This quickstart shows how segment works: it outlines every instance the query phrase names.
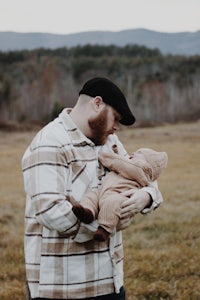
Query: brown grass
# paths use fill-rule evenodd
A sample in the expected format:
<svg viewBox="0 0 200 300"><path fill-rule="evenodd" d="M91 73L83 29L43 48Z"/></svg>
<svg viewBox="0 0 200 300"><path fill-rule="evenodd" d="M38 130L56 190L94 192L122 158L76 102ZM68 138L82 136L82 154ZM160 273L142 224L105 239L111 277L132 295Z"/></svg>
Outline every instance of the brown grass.
<svg viewBox="0 0 200 300"><path fill-rule="evenodd" d="M200 220L199 213L200 191L199 187L200 153L200 122L172 125L166 125L161 127L124 129L120 132L120 137L129 152L140 147L149 147L159 150L167 151L169 158L168 167L159 180L159 186L165 200L161 207L149 216L137 215L129 228L124 231L125 265L125 283L127 290L127 300L160 300L164 299L177 300L200 300ZM35 133L34 131L24 132L6 132L0 131L0 189L1 193L0 204L0 248L1 252L0 261L1 268L0 279L0 300L7 300L13 299L18 300L24 299L24 282L25 278L24 269L23 244L24 206L25 198L20 163L23 152Z"/></svg>

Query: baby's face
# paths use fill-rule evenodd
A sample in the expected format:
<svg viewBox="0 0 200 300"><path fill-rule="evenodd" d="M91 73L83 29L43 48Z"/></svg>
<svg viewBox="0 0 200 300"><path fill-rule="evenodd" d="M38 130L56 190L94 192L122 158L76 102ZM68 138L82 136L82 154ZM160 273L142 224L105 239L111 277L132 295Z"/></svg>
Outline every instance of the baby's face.
<svg viewBox="0 0 200 300"><path fill-rule="evenodd" d="M145 157L143 153L141 153L143 152L139 150L137 151L132 153L129 158L132 159L145 160Z"/></svg>

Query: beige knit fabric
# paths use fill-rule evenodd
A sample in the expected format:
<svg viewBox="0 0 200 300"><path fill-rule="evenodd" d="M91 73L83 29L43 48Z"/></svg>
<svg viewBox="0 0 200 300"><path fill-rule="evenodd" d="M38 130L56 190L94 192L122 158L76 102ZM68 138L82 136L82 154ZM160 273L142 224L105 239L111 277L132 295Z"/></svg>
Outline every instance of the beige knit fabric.
<svg viewBox="0 0 200 300"><path fill-rule="evenodd" d="M144 156L147 162L151 167L152 173L149 179L153 181L158 179L158 178L166 167L167 166L168 158L167 153L165 152L160 152L153 150L149 148L141 148L137 150L136 153L142 153Z"/></svg>
<svg viewBox="0 0 200 300"><path fill-rule="evenodd" d="M80 203L86 208L90 210L95 218L98 218L99 225L104 228L107 232L111 233L117 225L120 217L122 203L128 198L122 193L131 189L133 194L139 189L150 184L150 182L156 180L167 165L168 158L166 152L158 152L148 148L142 148L133 153L144 154L141 156L134 155L129 158L113 153L99 152L99 158L100 162L111 171L105 177L100 188L98 190L89 192L81 199Z"/></svg>

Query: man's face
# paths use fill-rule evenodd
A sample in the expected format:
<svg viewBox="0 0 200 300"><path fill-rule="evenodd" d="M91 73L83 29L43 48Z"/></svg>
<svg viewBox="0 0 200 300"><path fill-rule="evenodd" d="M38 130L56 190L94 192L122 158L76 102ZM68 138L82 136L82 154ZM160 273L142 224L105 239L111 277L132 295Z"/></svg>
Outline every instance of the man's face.
<svg viewBox="0 0 200 300"><path fill-rule="evenodd" d="M114 133L118 128L118 124L120 119L120 115L110 106L106 104L105 109L101 111L97 117L89 119L88 123L91 130L91 134L90 138L95 144L96 145L101 145L105 144L109 135Z"/></svg>

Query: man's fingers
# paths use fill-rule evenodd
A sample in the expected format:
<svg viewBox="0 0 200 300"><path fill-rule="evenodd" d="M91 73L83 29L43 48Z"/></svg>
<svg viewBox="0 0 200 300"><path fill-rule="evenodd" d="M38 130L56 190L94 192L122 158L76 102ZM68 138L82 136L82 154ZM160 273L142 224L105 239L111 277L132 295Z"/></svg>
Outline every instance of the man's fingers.
<svg viewBox="0 0 200 300"><path fill-rule="evenodd" d="M121 208L124 209L128 207L129 207L130 210L130 206L133 207L137 205L137 201L135 201L131 198L127 198L127 200L125 200L122 204Z"/></svg>
<svg viewBox="0 0 200 300"><path fill-rule="evenodd" d="M131 189L127 190L121 193L122 195L128 197L132 196L135 191L135 189Z"/></svg>
<svg viewBox="0 0 200 300"><path fill-rule="evenodd" d="M122 214L120 219L122 220L127 219L129 219L135 216L136 215L131 212L126 212L128 213L124 213L123 216Z"/></svg>
<svg viewBox="0 0 200 300"><path fill-rule="evenodd" d="M137 212L137 208L136 210L135 208L131 206L127 206L123 208L122 207L121 213L121 217L122 219L126 218L130 218L134 216Z"/></svg>

